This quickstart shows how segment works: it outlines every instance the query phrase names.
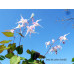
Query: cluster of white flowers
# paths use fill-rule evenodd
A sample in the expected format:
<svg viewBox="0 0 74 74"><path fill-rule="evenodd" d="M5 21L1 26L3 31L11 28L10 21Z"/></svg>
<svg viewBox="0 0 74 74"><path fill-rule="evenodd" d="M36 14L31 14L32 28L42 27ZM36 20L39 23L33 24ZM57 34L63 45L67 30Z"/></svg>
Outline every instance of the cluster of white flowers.
<svg viewBox="0 0 74 74"><path fill-rule="evenodd" d="M29 32L31 36L31 33L36 33L35 30L36 25L37 26L41 26L38 22L42 20L36 20L38 21L34 22L34 13L32 13L30 19L28 20L29 19L25 19L21 16L20 22L19 20L17 23L19 25L16 25L18 26L13 29L9 30L4 30L6 31L14 33L14 32L16 29L20 29L21 34L22 33L21 28L24 27L25 29L25 26L27 30L25 36L26 36ZM32 25L29 25L29 21L32 20ZM26 24L27 24L27 25L26 26Z"/></svg>
<svg viewBox="0 0 74 74"><path fill-rule="evenodd" d="M17 29L21 30L20 31L21 34L22 32L21 28L24 27L24 29L28 29L26 31L25 37L29 32L31 36L31 33L38 33L36 32L35 31L35 27L39 26L42 27L38 22L42 20L41 19L37 20L34 22L34 13L32 13L30 19L28 20L29 19L25 19L21 16L20 22L19 20L17 23L18 25L14 28L10 30L6 30L6 31L14 33L15 30ZM57 50L62 48L62 46L58 45L57 45L53 47L52 47L54 43L58 40L60 40L60 44L62 42L64 44L65 44L65 40L69 40L65 37L69 34L71 34L69 33L67 34L63 35L65 36L60 36L57 40L53 39L52 38L52 42L49 41L45 42L46 48L48 48L46 47L50 45L50 49L49 47L50 51L48 52L55 52L57 55ZM32 21L32 25L29 24L30 21Z"/></svg>
<svg viewBox="0 0 74 74"><path fill-rule="evenodd" d="M60 43L61 41L64 45L65 44L65 40L69 40L65 37L71 33L67 33L69 34L65 34L64 36L60 36L57 40L52 39L52 40L51 44L50 41L46 42L45 43L47 49L47 46L51 45L50 46L49 54L51 52L55 52L57 55L57 50L60 49L62 49L62 46L61 45L57 45L53 47L54 43L58 40L60 40Z"/></svg>

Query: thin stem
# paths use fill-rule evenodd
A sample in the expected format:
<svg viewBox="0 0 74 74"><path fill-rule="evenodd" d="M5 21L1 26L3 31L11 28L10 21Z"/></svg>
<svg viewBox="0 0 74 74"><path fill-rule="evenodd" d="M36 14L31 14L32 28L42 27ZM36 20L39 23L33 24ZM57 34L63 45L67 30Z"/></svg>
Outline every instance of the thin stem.
<svg viewBox="0 0 74 74"><path fill-rule="evenodd" d="M71 18L63 20L64 21L74 20L74 18Z"/></svg>
<svg viewBox="0 0 74 74"><path fill-rule="evenodd" d="M20 36L19 46L20 46L21 38Z"/></svg>
<svg viewBox="0 0 74 74"><path fill-rule="evenodd" d="M19 45L20 47L21 41L22 36L20 38ZM22 33L22 35L25 31L25 28ZM17 51L17 55L18 57L18 53Z"/></svg>
<svg viewBox="0 0 74 74"><path fill-rule="evenodd" d="M13 44L15 40L15 35L13 38L14 38L13 40Z"/></svg>
<svg viewBox="0 0 74 74"><path fill-rule="evenodd" d="M48 53L50 49L57 40L60 40L58 39L53 43L51 44L48 50L44 56Z"/></svg>

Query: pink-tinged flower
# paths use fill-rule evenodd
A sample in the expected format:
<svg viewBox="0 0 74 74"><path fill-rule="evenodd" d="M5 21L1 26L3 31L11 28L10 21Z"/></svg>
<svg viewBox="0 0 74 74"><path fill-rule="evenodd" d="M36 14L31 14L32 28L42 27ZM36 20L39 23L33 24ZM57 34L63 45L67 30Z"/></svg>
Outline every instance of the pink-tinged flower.
<svg viewBox="0 0 74 74"><path fill-rule="evenodd" d="M25 27L22 25L18 24L18 26L13 29L18 29L19 27L21 33L21 27Z"/></svg>
<svg viewBox="0 0 74 74"><path fill-rule="evenodd" d="M8 32L14 33L14 30L16 29L12 29L10 30L4 30Z"/></svg>
<svg viewBox="0 0 74 74"><path fill-rule="evenodd" d="M56 40L52 39L52 43L56 42L54 41Z"/></svg>
<svg viewBox="0 0 74 74"><path fill-rule="evenodd" d="M31 36L31 33L36 33L34 27L34 25L30 25L32 26L25 26L27 27L27 31L25 35L26 36L29 32Z"/></svg>
<svg viewBox="0 0 74 74"><path fill-rule="evenodd" d="M35 22L33 22L34 26L38 26L42 27L38 22L42 20L38 20Z"/></svg>
<svg viewBox="0 0 74 74"><path fill-rule="evenodd" d="M19 23L25 26L25 22L26 23L28 24L28 20L23 18L21 15L21 18L19 22L16 23Z"/></svg>
<svg viewBox="0 0 74 74"><path fill-rule="evenodd" d="M59 45L56 46L51 48L49 52L50 53L51 52L55 52L57 55L57 50L63 48Z"/></svg>
<svg viewBox="0 0 74 74"><path fill-rule="evenodd" d="M49 44L50 46L50 41L46 42L45 41L46 49Z"/></svg>
<svg viewBox="0 0 74 74"><path fill-rule="evenodd" d="M59 38L61 42L69 39L66 38L66 36L71 33L67 33L69 34L65 34L64 36L59 37Z"/></svg>
<svg viewBox="0 0 74 74"><path fill-rule="evenodd" d="M57 55L57 47L55 46L56 47L52 47L49 52L50 53L51 52L55 52Z"/></svg>
<svg viewBox="0 0 74 74"><path fill-rule="evenodd" d="M58 50L59 49L61 49L63 48L59 45L57 45Z"/></svg>
<svg viewBox="0 0 74 74"><path fill-rule="evenodd" d="M23 27L23 25L18 24L18 25L15 29Z"/></svg>

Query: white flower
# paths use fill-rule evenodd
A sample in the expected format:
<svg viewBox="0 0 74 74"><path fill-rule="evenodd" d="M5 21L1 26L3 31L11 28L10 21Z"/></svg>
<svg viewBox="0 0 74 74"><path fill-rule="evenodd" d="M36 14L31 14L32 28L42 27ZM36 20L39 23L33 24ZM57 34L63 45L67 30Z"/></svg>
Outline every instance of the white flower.
<svg viewBox="0 0 74 74"><path fill-rule="evenodd" d="M23 27L23 25L18 24L18 25L15 29Z"/></svg>
<svg viewBox="0 0 74 74"><path fill-rule="evenodd" d="M52 47L49 52L50 53L51 52L55 52L57 55L57 49L61 49L62 47L59 45Z"/></svg>
<svg viewBox="0 0 74 74"><path fill-rule="evenodd" d="M8 32L14 33L14 30L16 29L12 29L10 30L4 30Z"/></svg>
<svg viewBox="0 0 74 74"><path fill-rule="evenodd" d="M42 19L38 20L35 22L33 22L34 26L38 26L43 27L37 22L42 21L40 20Z"/></svg>
<svg viewBox="0 0 74 74"><path fill-rule="evenodd" d="M58 50L59 49L61 49L63 48L59 45L57 45Z"/></svg>
<svg viewBox="0 0 74 74"><path fill-rule="evenodd" d="M28 20L23 18L21 15L21 18L19 22L16 23L22 23L22 25L25 25L25 23L28 23Z"/></svg>
<svg viewBox="0 0 74 74"><path fill-rule="evenodd" d="M63 39L64 41L69 39L66 38L66 36L71 33L67 33L69 34L65 34L64 36L59 37L59 38L62 43Z"/></svg>
<svg viewBox="0 0 74 74"><path fill-rule="evenodd" d="M54 41L56 40L52 39L52 43L56 42Z"/></svg>
<svg viewBox="0 0 74 74"><path fill-rule="evenodd" d="M49 44L50 46L50 41L46 42L45 41L46 49Z"/></svg>
<svg viewBox="0 0 74 74"><path fill-rule="evenodd" d="M57 47L55 46L56 47L52 47L49 52L50 53L51 52L55 52L57 55Z"/></svg>
<svg viewBox="0 0 74 74"><path fill-rule="evenodd" d="M30 18L33 18L34 17L34 13L32 13Z"/></svg>
<svg viewBox="0 0 74 74"><path fill-rule="evenodd" d="M32 26L25 26L27 27L27 31L25 35L26 36L29 32L31 36L31 33L36 33L34 27L34 25L30 25Z"/></svg>

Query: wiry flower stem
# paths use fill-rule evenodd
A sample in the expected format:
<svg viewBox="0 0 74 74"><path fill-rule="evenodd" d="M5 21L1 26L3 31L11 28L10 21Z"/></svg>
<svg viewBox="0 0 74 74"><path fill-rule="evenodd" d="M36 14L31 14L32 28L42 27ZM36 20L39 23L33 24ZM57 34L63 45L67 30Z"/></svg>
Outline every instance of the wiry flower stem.
<svg viewBox="0 0 74 74"><path fill-rule="evenodd" d="M58 39L56 40L55 41L55 42L51 44L48 50L45 54L44 56L47 54L53 45L57 40L60 40Z"/></svg>
<svg viewBox="0 0 74 74"><path fill-rule="evenodd" d="M13 40L13 44L15 40L15 35L13 38L14 38Z"/></svg>

